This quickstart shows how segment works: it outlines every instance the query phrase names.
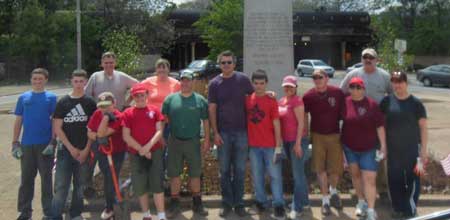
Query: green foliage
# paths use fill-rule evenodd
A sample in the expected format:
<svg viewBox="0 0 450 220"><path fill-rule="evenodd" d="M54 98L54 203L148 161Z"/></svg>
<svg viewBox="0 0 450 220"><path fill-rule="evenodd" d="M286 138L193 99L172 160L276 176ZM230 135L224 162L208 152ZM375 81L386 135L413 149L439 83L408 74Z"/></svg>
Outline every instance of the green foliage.
<svg viewBox="0 0 450 220"><path fill-rule="evenodd" d="M193 25L200 30L201 36L211 50L208 58L215 60L215 59L219 53L225 50L232 50L238 57L243 55L243 0L223 0L218 2L213 3L211 11L201 17L200 20Z"/></svg>
<svg viewBox="0 0 450 220"><path fill-rule="evenodd" d="M397 49L396 51L394 47L394 42L397 37L398 39L398 33L396 27L395 20L385 18L381 18L373 17L371 24L377 36L377 43L378 53L381 61L380 66L389 72L396 71L406 71L408 66L411 66L414 60L414 56L407 53L403 54L403 61L400 65Z"/></svg>
<svg viewBox="0 0 450 220"><path fill-rule="evenodd" d="M115 53L117 57L116 62L117 68L127 73L132 74L136 74L140 65L142 55L140 51L141 46L141 42L136 35L122 30L115 30L107 34L107 35L103 40L102 46L108 51L111 51Z"/></svg>

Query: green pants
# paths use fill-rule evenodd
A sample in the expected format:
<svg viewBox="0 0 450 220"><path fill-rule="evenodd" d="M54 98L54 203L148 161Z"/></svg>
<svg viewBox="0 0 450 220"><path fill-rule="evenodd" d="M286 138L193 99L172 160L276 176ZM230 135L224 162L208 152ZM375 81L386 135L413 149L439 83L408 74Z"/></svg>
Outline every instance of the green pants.
<svg viewBox="0 0 450 220"><path fill-rule="evenodd" d="M194 178L200 177L201 173L201 163L200 138L194 138L186 140L180 140L175 137L171 136L168 142L168 177L178 177L182 173L185 160L187 162L189 169L189 177Z"/></svg>

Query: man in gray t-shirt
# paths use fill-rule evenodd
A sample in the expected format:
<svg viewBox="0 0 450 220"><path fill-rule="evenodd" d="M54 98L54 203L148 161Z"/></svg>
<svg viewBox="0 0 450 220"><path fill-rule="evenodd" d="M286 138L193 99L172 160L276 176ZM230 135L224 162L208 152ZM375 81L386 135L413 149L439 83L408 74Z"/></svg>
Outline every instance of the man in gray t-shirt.
<svg viewBox="0 0 450 220"><path fill-rule="evenodd" d="M93 73L89 79L85 88L84 89L86 95L91 96L98 102L98 95L104 92L111 92L116 99L116 106L120 111L130 104L131 99L126 97L127 92L134 84L138 83L138 80L122 72L115 70L116 60L115 54L111 52L107 52L102 55L101 65L104 70ZM82 180L86 186L84 193L86 197L90 197L95 191L92 186L93 174L97 159L97 155L93 159L93 163L86 163L82 168ZM97 144L95 141L92 147L92 151L97 154Z"/></svg>
<svg viewBox="0 0 450 220"><path fill-rule="evenodd" d="M364 82L366 90L366 96L367 96L373 99L378 103L380 103L384 96L393 92L392 91L390 80L390 75L383 69L376 66L378 59L377 53L374 49L368 48L362 52L362 59L363 67L355 69L346 75L342 82L340 86L344 93L348 95L348 84L353 77L361 77Z"/></svg>
<svg viewBox="0 0 450 220"><path fill-rule="evenodd" d="M138 80L122 72L115 70L116 58L113 52L107 52L102 55L101 64L104 70L93 73L90 78L85 88L85 93L90 96L91 96L97 101L97 96L104 92L111 92L115 97L117 102L116 105L119 110L123 110L123 108L129 104L129 100L126 99L126 93Z"/></svg>

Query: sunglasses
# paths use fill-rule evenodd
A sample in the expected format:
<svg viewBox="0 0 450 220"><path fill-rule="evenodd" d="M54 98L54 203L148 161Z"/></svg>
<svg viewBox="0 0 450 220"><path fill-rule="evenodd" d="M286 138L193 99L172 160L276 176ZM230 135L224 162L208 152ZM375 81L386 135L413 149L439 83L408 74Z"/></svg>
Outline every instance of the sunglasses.
<svg viewBox="0 0 450 220"><path fill-rule="evenodd" d="M221 61L220 64L224 65L228 64L229 65L233 64L233 61Z"/></svg>
<svg viewBox="0 0 450 220"><path fill-rule="evenodd" d="M369 55L365 55L361 57L364 59L367 59L372 60L376 58L374 57Z"/></svg>
<svg viewBox="0 0 450 220"><path fill-rule="evenodd" d="M316 76L312 76L313 80L319 80L324 78L324 76L318 75L314 75Z"/></svg>
<svg viewBox="0 0 450 220"><path fill-rule="evenodd" d="M349 86L349 89L354 89L359 90L363 89L363 87L359 85L357 85L353 84Z"/></svg>

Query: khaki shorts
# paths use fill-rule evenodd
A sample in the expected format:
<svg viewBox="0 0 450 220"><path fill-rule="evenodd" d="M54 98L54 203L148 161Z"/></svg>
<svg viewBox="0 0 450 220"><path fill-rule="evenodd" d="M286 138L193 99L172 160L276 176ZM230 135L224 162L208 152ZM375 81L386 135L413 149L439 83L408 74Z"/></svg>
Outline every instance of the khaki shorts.
<svg viewBox="0 0 450 220"><path fill-rule="evenodd" d="M195 178L199 178L201 174L201 162L200 139L196 138L185 140L181 140L171 136L168 141L168 161L167 168L169 177L177 177L181 175L184 167L184 162L186 161L189 171L189 177Z"/></svg>
<svg viewBox="0 0 450 220"><path fill-rule="evenodd" d="M133 186L134 191L136 195L140 196L146 193L163 193L163 185L162 178L163 166L162 159L163 153L163 149L158 149L152 153L152 159L148 160L138 155L130 154L131 164L131 178Z"/></svg>
<svg viewBox="0 0 450 220"><path fill-rule="evenodd" d="M329 174L342 175L343 169L343 149L340 140L340 134L334 134L324 135L312 132L311 134L312 148L312 168L314 172L319 173L326 171Z"/></svg>

